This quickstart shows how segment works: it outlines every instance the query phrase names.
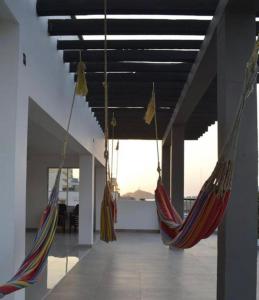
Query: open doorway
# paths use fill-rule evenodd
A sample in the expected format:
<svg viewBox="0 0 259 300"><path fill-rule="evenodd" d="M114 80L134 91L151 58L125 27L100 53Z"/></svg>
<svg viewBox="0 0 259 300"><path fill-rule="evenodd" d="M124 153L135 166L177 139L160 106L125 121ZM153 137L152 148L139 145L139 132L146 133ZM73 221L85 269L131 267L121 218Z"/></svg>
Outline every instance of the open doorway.
<svg viewBox="0 0 259 300"><path fill-rule="evenodd" d="M32 100L30 98L29 105L28 134L27 182L26 217L26 253L28 252L33 242L40 220L42 214L48 202L50 191L54 184L55 179L59 166L65 130L58 125L55 121ZM78 243L78 232L79 198L79 159L80 155L84 154L85 149L71 137L69 145L67 156L62 173L60 184L60 194L59 205L63 205L66 207L65 212L59 209L59 224L56 236L48 257L46 270L44 270L38 283L26 290L26 299L40 300L66 275L85 253L86 249L79 248ZM77 206L78 212L75 212Z"/></svg>
<svg viewBox="0 0 259 300"><path fill-rule="evenodd" d="M61 229L63 233L69 232L69 233L73 232L77 233L79 224L79 193L80 177L80 173L79 168L63 168L61 174L60 184L59 189L59 212L58 225ZM53 187L55 183L55 179L59 168L48 168L48 196L50 196Z"/></svg>

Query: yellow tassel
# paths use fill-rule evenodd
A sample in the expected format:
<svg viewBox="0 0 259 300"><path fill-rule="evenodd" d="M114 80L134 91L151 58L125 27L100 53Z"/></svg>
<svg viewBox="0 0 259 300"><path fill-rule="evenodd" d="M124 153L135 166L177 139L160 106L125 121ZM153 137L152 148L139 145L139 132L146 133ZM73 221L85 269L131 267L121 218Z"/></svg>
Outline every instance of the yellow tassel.
<svg viewBox="0 0 259 300"><path fill-rule="evenodd" d="M150 125L155 115L155 96L153 92L152 95L152 96L147 108L147 109L144 119L146 123L146 124Z"/></svg>
<svg viewBox="0 0 259 300"><path fill-rule="evenodd" d="M102 240L108 243L116 240L116 234L114 228L114 222L112 204L113 201L111 191L109 184L110 183L106 183L101 209L101 217L100 236L101 240Z"/></svg>
<svg viewBox="0 0 259 300"><path fill-rule="evenodd" d="M81 61L80 61L77 68L77 77L76 90L76 94L80 96L87 96L88 92L88 89L85 75L86 67L85 63Z"/></svg>

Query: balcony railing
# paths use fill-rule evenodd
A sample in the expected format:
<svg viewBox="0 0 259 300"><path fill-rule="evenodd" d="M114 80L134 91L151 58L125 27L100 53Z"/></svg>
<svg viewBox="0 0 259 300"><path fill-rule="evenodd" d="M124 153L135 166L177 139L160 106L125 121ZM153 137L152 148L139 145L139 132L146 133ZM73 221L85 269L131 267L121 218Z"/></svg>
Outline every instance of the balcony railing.
<svg viewBox="0 0 259 300"><path fill-rule="evenodd" d="M194 203L196 199L197 198L185 198L184 201L184 214L185 216L188 215L191 210Z"/></svg>

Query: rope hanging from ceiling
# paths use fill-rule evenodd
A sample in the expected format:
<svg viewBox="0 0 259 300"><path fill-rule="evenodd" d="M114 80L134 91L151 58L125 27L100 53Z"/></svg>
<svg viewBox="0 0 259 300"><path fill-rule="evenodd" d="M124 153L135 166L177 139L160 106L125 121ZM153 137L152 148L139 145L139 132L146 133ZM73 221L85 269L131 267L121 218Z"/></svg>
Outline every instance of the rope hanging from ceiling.
<svg viewBox="0 0 259 300"><path fill-rule="evenodd" d="M30 286L36 283L41 272L45 269L49 252L53 243L57 227L58 217L58 209L59 189L61 173L66 157L69 138L69 133L73 110L75 103L76 95L83 96L87 96L87 86L85 76L85 64L80 60L77 73L77 82L75 86L71 107L64 139L60 162L54 185L49 198L48 204L41 217L39 227L32 246L20 267L14 276L5 284L0 286L0 298L17 291Z"/></svg>
<svg viewBox="0 0 259 300"><path fill-rule="evenodd" d="M108 70L107 47L107 0L104 0L104 96L105 118L105 150L104 154L105 162L105 167L106 173L104 193L102 202L101 206L100 239L106 242L111 242L116 240L116 235L114 227L114 224L116 220L116 204L113 198L112 191L112 184L109 172L109 159L108 142L109 138L108 109Z"/></svg>
<svg viewBox="0 0 259 300"><path fill-rule="evenodd" d="M257 71L257 65L259 46L259 37L252 54L247 64L246 64L244 85L242 94L239 101L238 110L232 128L224 146L223 147L217 163L211 175L204 184L190 212L185 220L182 219L174 207L162 183L160 166L159 151L158 154L158 169L159 177L155 193L155 197L162 240L164 244L173 246L181 249L190 248L197 244L200 240L208 238L212 234L222 221L230 198L234 163L236 158L237 146L239 138L240 125L244 109L247 102L256 85ZM155 119L155 126L157 145L158 143L155 98L155 89L153 85L152 97L147 110L145 121L150 124L153 118Z"/></svg>

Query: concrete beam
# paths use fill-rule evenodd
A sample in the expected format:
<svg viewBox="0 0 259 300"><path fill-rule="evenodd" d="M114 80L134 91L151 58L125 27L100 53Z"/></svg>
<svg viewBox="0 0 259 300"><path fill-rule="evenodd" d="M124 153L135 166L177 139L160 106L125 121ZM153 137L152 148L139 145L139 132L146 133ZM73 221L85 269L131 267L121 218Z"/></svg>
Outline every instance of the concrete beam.
<svg viewBox="0 0 259 300"><path fill-rule="evenodd" d="M258 163L257 148L257 119L256 88L249 98L244 111L241 123L239 140L230 202L223 224L219 227L218 244L218 271L217 300L240 300L247 299L256 300L256 285L257 233L257 167ZM243 86L245 66L254 46L255 40L255 12L254 8L255 0L234 1L234 7L228 7L218 27L218 122L219 153L220 152L232 127Z"/></svg>
<svg viewBox="0 0 259 300"><path fill-rule="evenodd" d="M95 160L93 155L84 155L80 157L80 176L79 199L79 245L85 245L89 246L93 245L94 239L94 183L95 173L94 175L95 167Z"/></svg>
<svg viewBox="0 0 259 300"><path fill-rule="evenodd" d="M184 126L178 125L180 126L175 125L172 129L171 134L171 177L170 175L171 181L171 188L170 195L174 206L179 214L183 217L184 209Z"/></svg>
<svg viewBox="0 0 259 300"><path fill-rule="evenodd" d="M171 149L170 145L163 145L162 150L162 180L166 190L168 193L169 195L170 191L170 172L171 167L170 158Z"/></svg>
<svg viewBox="0 0 259 300"><path fill-rule="evenodd" d="M216 74L216 33L217 27L224 13L225 9L228 4L229 0L221 0L217 8L213 19L210 24L205 38L200 51L196 58L195 62L188 77L187 81L179 99L178 103L173 114L165 132L163 139L165 141L170 133L173 124L184 124L188 119L196 106L206 91L209 85L214 78Z"/></svg>

